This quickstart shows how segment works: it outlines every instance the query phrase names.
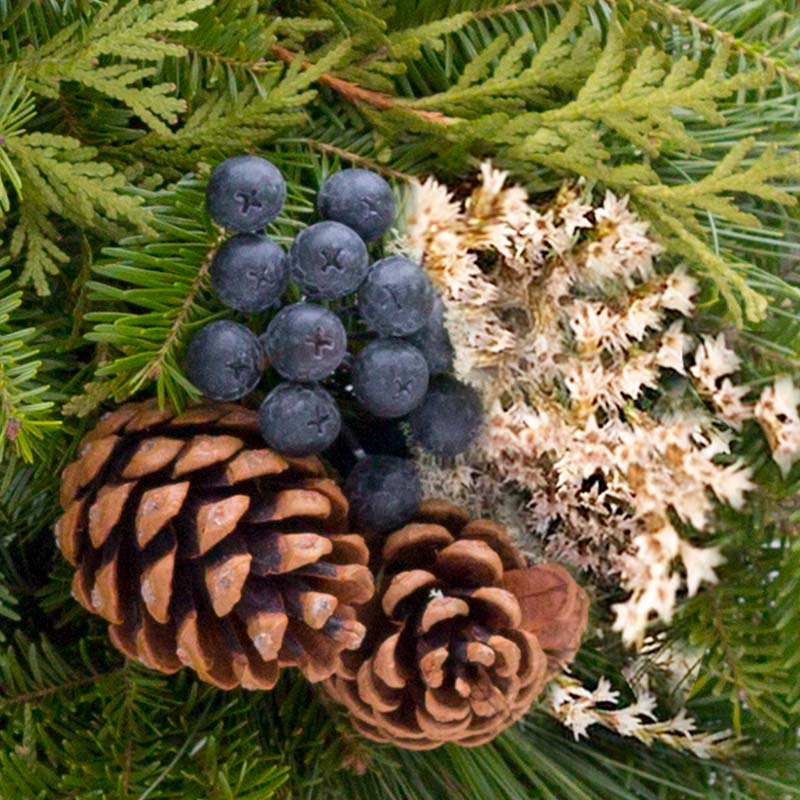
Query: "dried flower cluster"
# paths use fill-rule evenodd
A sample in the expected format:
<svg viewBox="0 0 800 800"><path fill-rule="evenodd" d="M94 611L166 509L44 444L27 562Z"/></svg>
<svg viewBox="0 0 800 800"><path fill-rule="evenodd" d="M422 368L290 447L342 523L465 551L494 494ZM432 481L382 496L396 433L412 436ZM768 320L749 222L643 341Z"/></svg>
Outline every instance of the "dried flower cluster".
<svg viewBox="0 0 800 800"><path fill-rule="evenodd" d="M701 758L723 758L729 755L736 742L730 729L712 733L697 731L695 720L682 708L672 717L659 721L655 715L656 699L645 684L634 685L635 701L628 706L616 707L619 701L619 692L612 690L607 678L600 678L595 689L589 691L578 680L562 674L551 683L545 698L545 709L573 732L576 740L586 735L591 725L599 725L613 731L620 736L631 737L649 746L659 742L675 749L686 750Z"/></svg>
<svg viewBox="0 0 800 800"><path fill-rule="evenodd" d="M756 417L765 429L777 463L785 471L800 454L799 393L787 378L766 389L757 403L747 403L748 387L735 385L731 378L740 363L723 338L704 338L698 346L684 329L684 318L692 316L698 285L682 268L663 275L653 267L661 249L626 203L609 192L598 206L582 188L568 185L542 206L532 206L523 188L505 185L506 174L484 164L479 185L463 202L431 178L417 188L403 247L422 260L442 294L455 351L456 373L481 391L489 414L485 433L472 451L453 466L422 459L427 490L443 491L479 514L478 501L492 502L492 515L514 528L527 549L621 581L631 595L616 607L616 626L627 644L640 644L652 616L669 621L681 586L693 594L703 582L714 582L722 557L717 549L693 546L678 529L706 530L711 523L716 500L740 509L753 486L750 468L730 453L735 434L744 419Z"/></svg>

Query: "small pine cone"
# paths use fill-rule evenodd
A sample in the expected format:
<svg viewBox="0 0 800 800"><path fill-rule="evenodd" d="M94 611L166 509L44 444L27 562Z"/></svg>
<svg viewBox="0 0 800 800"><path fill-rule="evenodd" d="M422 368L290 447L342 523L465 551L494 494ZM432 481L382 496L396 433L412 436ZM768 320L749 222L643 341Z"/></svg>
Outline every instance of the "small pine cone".
<svg viewBox="0 0 800 800"><path fill-rule="evenodd" d="M588 599L567 573L556 565L548 564L528 568L503 527L488 520L471 521L462 510L442 501L426 501L413 521L384 539L382 556L383 580L375 599L358 610L368 630L359 650L341 653L338 673L323 684L328 694L348 708L355 728L370 739L392 743L407 749L432 749L448 741L471 747L486 743L524 715L547 681L575 652L586 625ZM523 592L521 600L514 594L519 588Z"/></svg>
<svg viewBox="0 0 800 800"><path fill-rule="evenodd" d="M64 512L55 529L61 552L76 568L72 593L86 609L108 620L110 639L123 653L167 674L189 665L203 679L222 688L272 689L283 666L298 666L311 682L331 676L342 650L359 647L365 631L352 606L369 600L375 591L363 537L347 533L348 502L316 458L287 458L265 447L257 426L257 413L234 404L203 403L180 414L149 402L127 404L103 419L82 441L78 459L63 471L60 499Z"/></svg>

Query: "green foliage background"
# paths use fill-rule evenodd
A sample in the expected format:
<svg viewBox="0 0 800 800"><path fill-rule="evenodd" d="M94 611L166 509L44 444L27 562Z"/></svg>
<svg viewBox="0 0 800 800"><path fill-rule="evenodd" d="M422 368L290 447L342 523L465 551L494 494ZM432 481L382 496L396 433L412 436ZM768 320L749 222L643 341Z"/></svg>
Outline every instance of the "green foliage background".
<svg viewBox="0 0 800 800"><path fill-rule="evenodd" d="M224 311L208 290L208 254L220 236L203 211L202 192L211 165L239 151L261 151L285 171L290 197L271 233L285 243L313 213L313 195L326 174L343 163L369 166L399 182L429 172L456 183L488 156L533 190L547 191L569 177L626 194L667 246L666 260L684 260L704 282L703 311L697 330L725 330L743 354L745 376L757 385L778 373L798 374L800 339L797 190L800 179L800 6L792 0L637 0L633 1L488 0L0 0L0 458L0 798L360 798L736 799L800 797L800 620L799 467L783 479L769 459L756 426L744 431L743 452L756 466L761 490L745 512L720 514L715 538L730 559L718 584L685 603L665 639L692 643L701 661L689 708L705 731L731 727L744 738L739 755L725 763L706 762L662 746L646 748L601 731L578 743L539 709L491 745L472 751L449 748L418 755L364 743L309 687L286 676L273 694L221 693L183 674L168 679L125 662L106 642L103 625L81 612L69 596L69 572L52 545L58 473L96 412L137 393L184 403L194 392L180 368L186 343L196 327ZM620 668L625 656L614 636L591 634L574 671L590 685L604 674L630 699ZM592 628L607 632L610 598L596 593ZM674 711L678 698L661 686L659 713ZM364 777L342 767L344 760L368 765Z"/></svg>

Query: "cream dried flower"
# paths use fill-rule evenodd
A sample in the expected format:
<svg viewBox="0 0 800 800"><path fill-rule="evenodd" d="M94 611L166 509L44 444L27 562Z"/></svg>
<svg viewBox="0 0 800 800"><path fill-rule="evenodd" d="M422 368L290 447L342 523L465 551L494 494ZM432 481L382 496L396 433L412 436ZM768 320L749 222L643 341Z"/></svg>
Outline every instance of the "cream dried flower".
<svg viewBox="0 0 800 800"><path fill-rule="evenodd" d="M764 389L754 409L754 415L761 425L772 449L774 459L785 476L796 460L800 459L800 416L797 409L800 404L800 391L788 376L782 376L771 386Z"/></svg>
<svg viewBox="0 0 800 800"><path fill-rule="evenodd" d="M616 609L616 626L627 643L640 645L653 616L669 622L682 585L693 595L703 583L714 583L722 555L684 539L672 523L673 514L700 532L710 527L717 499L739 509L753 486L749 468L729 456L732 432L755 413L773 446L776 460L784 470L800 453L799 399L789 381L764 392L756 408L746 400L749 390L732 382L740 361L723 336L703 338L689 367L683 358L694 349L680 318L693 315L697 282L681 267L666 275L655 272L654 263L662 251L626 200L608 192L599 206L578 186L564 186L548 204L534 207L519 186L506 186L506 174L484 164L479 187L461 204L432 179L417 187L405 245L420 256L443 298L458 376L481 391L488 416L484 433L474 448L453 468L422 458L425 484L445 487L477 514L500 513L527 550L541 557L554 557L593 571L598 582L621 582L630 594ZM671 403L659 387L667 371L684 377L708 403L687 409Z"/></svg>
<svg viewBox="0 0 800 800"><path fill-rule="evenodd" d="M619 694L605 677L601 677L594 689L586 689L577 679L561 674L550 684L544 700L545 710L572 731L576 740L588 735L588 730L596 725L606 728L621 736L633 738L649 746L659 743L690 752L701 758L723 759L731 754L737 743L730 730L711 733L699 732L695 721L683 707L673 716L659 721L656 714L657 701L643 680L632 684L636 700L629 706L618 707Z"/></svg>

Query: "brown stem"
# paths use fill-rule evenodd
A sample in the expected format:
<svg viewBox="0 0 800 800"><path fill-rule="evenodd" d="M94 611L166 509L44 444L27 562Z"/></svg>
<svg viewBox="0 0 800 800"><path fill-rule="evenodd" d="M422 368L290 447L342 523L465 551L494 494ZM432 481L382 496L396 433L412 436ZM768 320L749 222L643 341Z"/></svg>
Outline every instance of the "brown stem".
<svg viewBox="0 0 800 800"><path fill-rule="evenodd" d="M319 82L341 95L355 105L366 104L383 110L400 109L427 121L443 125L451 124L459 121L454 118L448 117L440 113L411 108L398 103L396 98L384 93L366 89L353 82L335 76L325 72L319 79ZM298 55L278 44L273 44L270 50L274 56L287 64L291 64ZM308 69L314 66L312 62L303 59L302 64L303 69Z"/></svg>
<svg viewBox="0 0 800 800"><path fill-rule="evenodd" d="M177 340L188 317L197 296L204 284L209 274L212 260L216 249L216 245L208 254L205 260L201 265L183 302L172 324L168 334L151 363L148 373L150 379L157 380L161 374L165 362L171 349Z"/></svg>
<svg viewBox="0 0 800 800"><path fill-rule="evenodd" d="M358 154L343 148L311 138L303 138L298 140L312 148L320 151L334 154L345 160L362 165L374 171L405 181L410 181L415 178L412 174L400 171L379 163L372 159Z"/></svg>

